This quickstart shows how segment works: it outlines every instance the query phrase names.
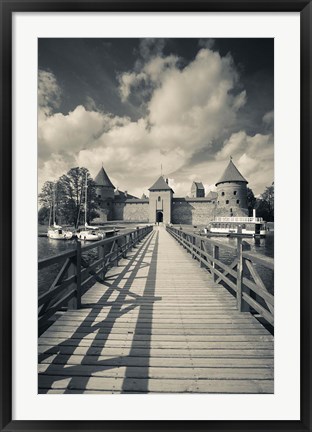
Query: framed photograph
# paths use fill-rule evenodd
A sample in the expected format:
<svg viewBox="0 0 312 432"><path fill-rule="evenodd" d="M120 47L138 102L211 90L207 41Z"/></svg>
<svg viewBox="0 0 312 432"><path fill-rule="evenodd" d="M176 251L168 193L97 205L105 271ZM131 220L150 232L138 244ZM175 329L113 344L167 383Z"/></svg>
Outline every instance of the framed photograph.
<svg viewBox="0 0 312 432"><path fill-rule="evenodd" d="M154 2L132 1L16 2L1 0L1 237L1 430L139 430L154 429L205 430L312 430L311 419L310 221L311 9L310 1L254 1Z"/></svg>

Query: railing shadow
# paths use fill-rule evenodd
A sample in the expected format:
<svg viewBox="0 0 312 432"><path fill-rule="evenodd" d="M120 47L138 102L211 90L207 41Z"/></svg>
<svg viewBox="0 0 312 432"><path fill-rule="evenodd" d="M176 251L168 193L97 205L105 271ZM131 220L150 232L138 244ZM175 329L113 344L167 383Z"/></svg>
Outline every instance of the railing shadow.
<svg viewBox="0 0 312 432"><path fill-rule="evenodd" d="M99 360L101 356L117 319L140 306L138 324L140 320L141 312L145 316L148 309L150 315L149 324L151 328L152 316L151 304L158 299L154 297L154 288L147 281L143 296L149 295L149 303L140 304L142 297L131 292L131 286L140 270L149 265L149 276L156 271L155 263L148 264L147 256L151 247L156 248L156 242L153 247L153 241L155 237L155 231L144 239L136 252L130 257L124 267L117 276L105 279L105 286L111 279L111 285L106 289L104 294L98 299L99 308L93 308L81 321L70 337L60 343L49 347L39 354L39 363L49 359L49 364L39 377L40 392L45 393L52 388L57 388L56 382L67 378L65 393L79 392L83 393L86 389L90 378L94 372L104 371L128 364L124 355L103 360ZM72 364L71 357L80 352L78 347L83 347L82 341L86 339L86 336L95 334L94 338L90 340L90 344L82 355L80 363L76 358L77 364ZM111 307L104 320L97 320L101 315L102 307ZM83 365L88 365L88 374L84 376L80 369ZM136 336L136 330L130 351L130 357L135 348ZM143 375L148 377L148 360L144 366ZM114 301L109 302L110 296L117 291L118 295ZM146 340L146 353L149 352L150 338ZM126 282L121 289L119 285L126 278ZM92 303L82 307L82 311L87 307L92 307ZM53 332L49 336L53 341ZM58 365L57 373L54 369ZM131 300L125 300L130 296Z"/></svg>

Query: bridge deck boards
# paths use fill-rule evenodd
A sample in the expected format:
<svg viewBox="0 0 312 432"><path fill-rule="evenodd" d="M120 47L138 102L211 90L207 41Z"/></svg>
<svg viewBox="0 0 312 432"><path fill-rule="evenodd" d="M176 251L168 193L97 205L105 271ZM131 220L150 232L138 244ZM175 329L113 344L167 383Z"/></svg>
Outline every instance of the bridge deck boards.
<svg viewBox="0 0 312 432"><path fill-rule="evenodd" d="M83 308L77 311L68 311L60 316L56 321L39 339L39 393L143 393L150 392L273 393L273 337L251 314L237 312L235 299L222 287L214 283L209 273L200 267L162 227L155 229L124 259L107 273L104 283L97 282L83 297Z"/></svg>

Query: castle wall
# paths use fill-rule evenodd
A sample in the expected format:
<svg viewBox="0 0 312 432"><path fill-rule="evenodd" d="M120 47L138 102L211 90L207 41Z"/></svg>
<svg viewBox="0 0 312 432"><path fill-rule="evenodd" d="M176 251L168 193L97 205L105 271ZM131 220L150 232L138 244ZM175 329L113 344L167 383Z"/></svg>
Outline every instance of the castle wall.
<svg viewBox="0 0 312 432"><path fill-rule="evenodd" d="M183 224L200 225L204 225L214 218L215 214L216 204L211 201L203 199L191 200L193 199L174 199L172 207L172 224Z"/></svg>
<svg viewBox="0 0 312 432"><path fill-rule="evenodd" d="M123 220L128 221L148 222L149 220L149 204L147 200L147 202L140 203L142 202L136 202L132 203L128 202L125 203L124 210L123 214L124 214Z"/></svg>

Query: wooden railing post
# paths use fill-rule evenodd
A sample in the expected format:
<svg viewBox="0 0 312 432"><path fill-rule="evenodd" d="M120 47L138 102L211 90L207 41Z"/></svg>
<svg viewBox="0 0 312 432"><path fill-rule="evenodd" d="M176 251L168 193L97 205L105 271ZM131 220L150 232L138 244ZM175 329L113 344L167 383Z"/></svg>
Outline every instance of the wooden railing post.
<svg viewBox="0 0 312 432"><path fill-rule="evenodd" d="M238 262L237 267L237 282L236 287L237 291L236 293L237 305L237 309L241 312L249 312L250 308L248 304L243 300L243 282L242 284L243 277L243 273L244 261L243 257L244 243L242 239L238 237L237 242L237 258Z"/></svg>
<svg viewBox="0 0 312 432"><path fill-rule="evenodd" d="M98 258L103 260L102 261L101 267L102 265L102 270L99 274L99 277L103 280L104 280L105 274L105 247L104 245L100 245L98 248Z"/></svg>
<svg viewBox="0 0 312 432"><path fill-rule="evenodd" d="M204 249L203 240L200 240L200 250L204 252ZM200 258L199 263L200 267L203 267L203 264L201 259L203 258L203 254L201 253L200 252L200 256L201 260Z"/></svg>
<svg viewBox="0 0 312 432"><path fill-rule="evenodd" d="M73 257L69 266L67 273L67 277L76 276L72 283L68 286L68 292L72 291L73 290L75 291L75 295L68 302L68 309L72 310L76 310L77 308L77 268L76 264L77 260L77 254L76 257Z"/></svg>
<svg viewBox="0 0 312 432"><path fill-rule="evenodd" d="M215 260L219 260L219 246L215 245L213 245L213 260L212 264L213 270L213 279L215 283L218 277L214 270L216 267L217 266Z"/></svg>
<svg viewBox="0 0 312 432"><path fill-rule="evenodd" d="M242 312L242 301L243 303L242 296L242 287L243 267L242 244L242 241L240 237L237 240L237 258L238 262L237 267L237 276L236 291L237 309Z"/></svg>
<svg viewBox="0 0 312 432"><path fill-rule="evenodd" d="M76 279L77 303L77 309L80 309L81 307L81 242L79 241L77 241L77 246L76 265Z"/></svg>

